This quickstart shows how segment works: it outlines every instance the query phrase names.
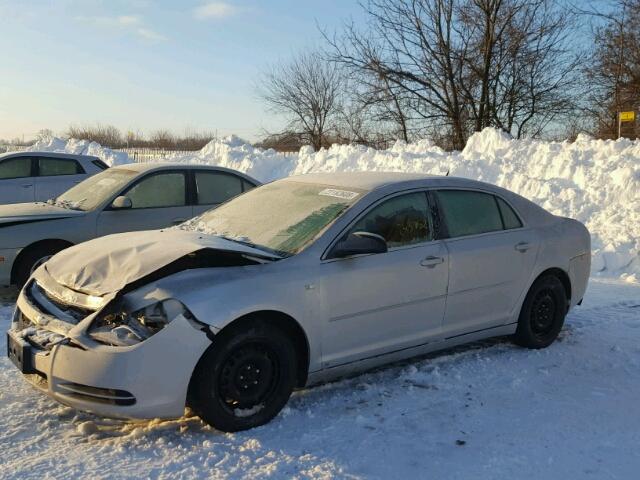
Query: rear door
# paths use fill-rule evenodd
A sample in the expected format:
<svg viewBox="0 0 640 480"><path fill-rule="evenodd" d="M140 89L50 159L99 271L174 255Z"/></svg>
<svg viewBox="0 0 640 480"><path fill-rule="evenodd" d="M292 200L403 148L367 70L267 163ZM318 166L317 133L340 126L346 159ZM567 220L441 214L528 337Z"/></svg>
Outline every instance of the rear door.
<svg viewBox="0 0 640 480"><path fill-rule="evenodd" d="M35 182L32 157L24 156L0 159L0 204L4 204L33 202L35 199Z"/></svg>
<svg viewBox="0 0 640 480"><path fill-rule="evenodd" d="M132 208L115 210L108 207L99 214L97 228L98 236L122 232L164 228L178 224L192 217L192 206L188 203L187 188L187 173L183 170L172 170L170 171L152 172L142 177L120 194L128 197L132 203Z"/></svg>
<svg viewBox="0 0 640 480"><path fill-rule="evenodd" d="M51 198L54 198L79 183L87 177L85 170L77 160L69 158L64 158L46 157L42 156L37 158L36 197L36 201L45 201Z"/></svg>
<svg viewBox="0 0 640 480"><path fill-rule="evenodd" d="M230 173L210 170L194 170L195 196L194 215L198 215L209 209L214 208L232 198L254 187L255 186L239 176Z"/></svg>
<svg viewBox="0 0 640 480"><path fill-rule="evenodd" d="M439 190L436 195L448 238L444 241L449 253L449 284L444 323L444 334L448 337L502 325L511 321L519 298L532 271L537 253L538 241L534 232L525 226L512 208L501 198L486 192L470 190Z"/></svg>

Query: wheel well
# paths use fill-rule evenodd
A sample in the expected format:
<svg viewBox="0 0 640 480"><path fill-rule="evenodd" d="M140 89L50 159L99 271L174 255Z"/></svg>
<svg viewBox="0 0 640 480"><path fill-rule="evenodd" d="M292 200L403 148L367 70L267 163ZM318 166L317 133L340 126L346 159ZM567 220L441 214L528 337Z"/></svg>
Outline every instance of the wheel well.
<svg viewBox="0 0 640 480"><path fill-rule="evenodd" d="M297 321L292 317L282 312L270 310L253 312L237 319L224 327L216 336L231 329L242 328L243 324L257 320L261 320L282 330L292 339L296 353L297 365L297 386L302 387L306 384L307 380L309 364L309 345L307 337L303 329Z"/></svg>
<svg viewBox="0 0 640 480"><path fill-rule="evenodd" d="M568 304L571 300L572 296L571 284L570 279L567 273L563 270L559 268L551 268L542 272L536 279L536 281L543 276L548 275L553 275L557 277L562 283L564 286Z"/></svg>
<svg viewBox="0 0 640 480"><path fill-rule="evenodd" d="M37 248L43 248L54 247L60 250L73 246L73 243L65 240L57 239L45 239L33 243L22 249L18 255L13 263L11 273L11 283L14 284L16 280L17 269L20 263L25 256L32 251Z"/></svg>

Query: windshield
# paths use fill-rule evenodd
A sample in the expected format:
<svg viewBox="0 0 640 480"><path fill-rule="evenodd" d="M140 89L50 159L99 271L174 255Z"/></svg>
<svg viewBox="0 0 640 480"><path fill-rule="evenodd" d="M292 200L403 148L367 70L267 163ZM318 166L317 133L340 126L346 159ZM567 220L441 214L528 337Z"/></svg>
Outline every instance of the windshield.
<svg viewBox="0 0 640 480"><path fill-rule="evenodd" d="M338 217L362 196L363 190L351 188L347 189L323 185L291 181L274 182L252 190L224 204L216 209L208 211L201 216L182 224L179 228L200 231L251 245L284 255L291 255L297 253L310 243Z"/></svg>
<svg viewBox="0 0 640 480"><path fill-rule="evenodd" d="M92 210L101 204L116 193L138 175L137 171L119 168L117 169L109 169L88 178L49 202L56 205L68 208L86 211Z"/></svg>

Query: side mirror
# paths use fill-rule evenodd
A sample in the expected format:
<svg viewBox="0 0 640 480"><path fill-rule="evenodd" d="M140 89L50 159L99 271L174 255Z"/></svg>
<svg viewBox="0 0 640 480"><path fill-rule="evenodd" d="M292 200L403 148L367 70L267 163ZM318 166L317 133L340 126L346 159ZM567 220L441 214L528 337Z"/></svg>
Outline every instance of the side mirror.
<svg viewBox="0 0 640 480"><path fill-rule="evenodd" d="M111 208L115 210L124 209L128 209L132 208L132 202L130 198L126 196L117 196L113 201L111 205Z"/></svg>
<svg viewBox="0 0 640 480"><path fill-rule="evenodd" d="M355 255L368 254L386 253L388 249L386 241L382 236L373 233L360 231L350 234L344 239L338 242L332 251L331 258L342 258Z"/></svg>

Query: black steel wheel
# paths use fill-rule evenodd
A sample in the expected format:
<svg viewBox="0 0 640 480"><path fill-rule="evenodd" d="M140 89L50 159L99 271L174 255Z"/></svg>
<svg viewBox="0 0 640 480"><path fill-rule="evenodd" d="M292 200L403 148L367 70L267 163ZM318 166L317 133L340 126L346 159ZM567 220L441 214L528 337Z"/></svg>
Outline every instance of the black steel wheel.
<svg viewBox="0 0 640 480"><path fill-rule="evenodd" d="M517 330L514 339L516 343L524 347L537 349L546 347L554 342L562 328L567 310L567 298L564 286L560 280L554 275L545 275L535 281L525 298L519 318Z"/></svg>
<svg viewBox="0 0 640 480"><path fill-rule="evenodd" d="M252 428L268 422L284 407L295 386L296 372L295 350L291 340L286 334L268 323L255 321L238 328L234 328L220 333L198 363L191 380L189 392L189 406L207 423L220 431L231 432Z"/></svg>
<svg viewBox="0 0 640 480"><path fill-rule="evenodd" d="M68 246L57 243L53 243L49 244L39 245L26 249L17 260L17 263L15 267L15 284L20 288L22 288L29 278L38 267L50 259L54 255Z"/></svg>
<svg viewBox="0 0 640 480"><path fill-rule="evenodd" d="M268 345L260 343L255 343L236 349L224 360L217 381L217 389L220 393L220 397L227 408L232 410L241 409L250 409L268 402L275 393L279 375L279 367L277 354L270 349Z"/></svg>

